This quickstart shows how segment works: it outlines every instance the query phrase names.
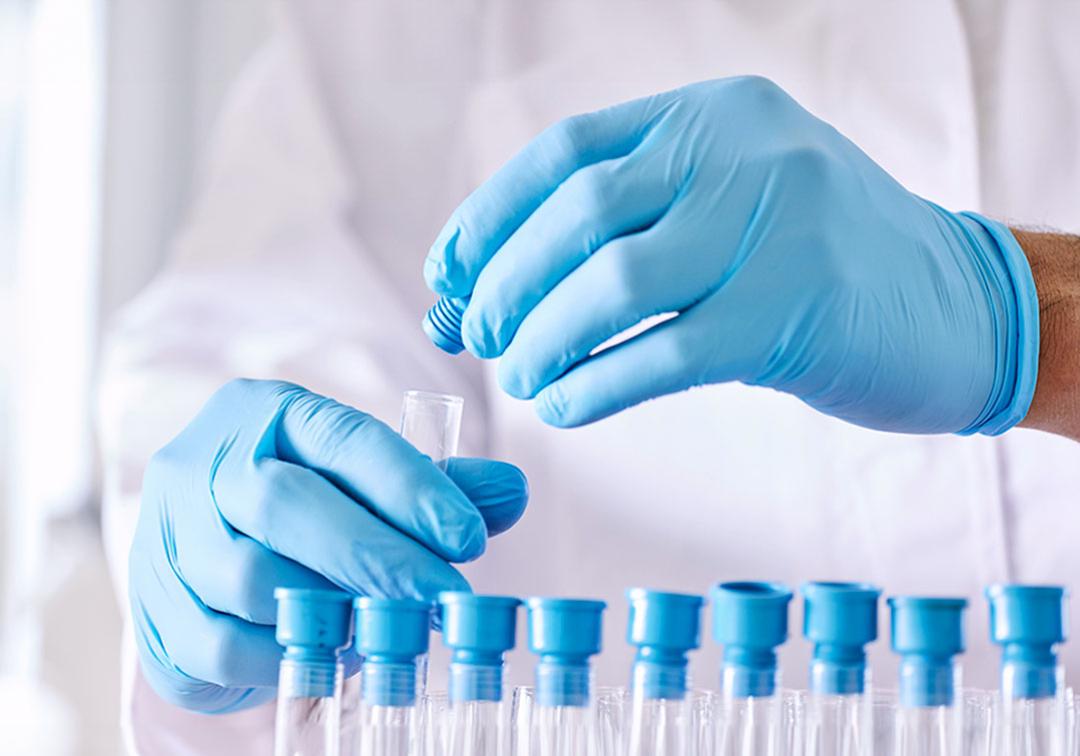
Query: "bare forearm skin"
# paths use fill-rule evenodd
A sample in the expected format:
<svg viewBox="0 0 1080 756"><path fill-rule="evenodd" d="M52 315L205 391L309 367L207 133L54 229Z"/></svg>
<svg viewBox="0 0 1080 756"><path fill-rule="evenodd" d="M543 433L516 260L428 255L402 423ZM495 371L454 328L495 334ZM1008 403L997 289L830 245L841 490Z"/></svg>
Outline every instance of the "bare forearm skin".
<svg viewBox="0 0 1080 756"><path fill-rule="evenodd" d="M1063 234L1014 229L1013 233L1028 258L1038 293L1040 314L1040 348L1037 385L1029 411L1021 426L1043 430L1080 441L1080 237Z"/></svg>

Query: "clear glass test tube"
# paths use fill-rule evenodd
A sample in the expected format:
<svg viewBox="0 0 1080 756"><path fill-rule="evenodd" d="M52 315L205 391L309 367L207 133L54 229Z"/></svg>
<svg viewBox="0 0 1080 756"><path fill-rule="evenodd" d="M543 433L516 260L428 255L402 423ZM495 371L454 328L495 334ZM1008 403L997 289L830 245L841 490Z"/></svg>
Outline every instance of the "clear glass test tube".
<svg viewBox="0 0 1080 756"><path fill-rule="evenodd" d="M400 434L416 448L445 470L448 460L457 454L464 403L463 397L423 391L410 390L405 392L402 405Z"/></svg>
<svg viewBox="0 0 1080 756"><path fill-rule="evenodd" d="M966 689L961 692L962 718L962 737L961 752L962 756L993 756L993 734L995 714L997 710L997 697L992 691Z"/></svg>
<svg viewBox="0 0 1080 756"><path fill-rule="evenodd" d="M535 708L535 689L530 686L517 686L513 692L510 718L511 722L511 756L530 756L532 747L533 716Z"/></svg>

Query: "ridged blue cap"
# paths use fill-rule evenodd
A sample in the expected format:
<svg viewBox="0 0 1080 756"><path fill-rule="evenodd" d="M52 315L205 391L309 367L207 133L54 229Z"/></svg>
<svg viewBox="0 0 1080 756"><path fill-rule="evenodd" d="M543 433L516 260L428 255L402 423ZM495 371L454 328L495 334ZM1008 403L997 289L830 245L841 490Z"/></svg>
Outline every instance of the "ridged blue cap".
<svg viewBox="0 0 1080 756"><path fill-rule="evenodd" d="M801 590L804 600L803 630L805 637L815 645L810 670L810 688L812 692L828 695L845 695L864 693L866 670L865 646L877 639L878 631L878 602L881 590L866 583L822 582L811 582L803 585Z"/></svg>
<svg viewBox="0 0 1080 756"><path fill-rule="evenodd" d="M321 697L333 695L338 653L349 644L351 629L352 597L340 591L278 587L274 591L277 607L276 639L285 649L284 658L305 669L302 673L294 675L294 688L281 694L293 697Z"/></svg>
<svg viewBox="0 0 1080 756"><path fill-rule="evenodd" d="M995 585L986 590L990 611L990 632L992 641L1003 647L1002 672L1002 691L1012 698L1052 698L1057 692L1057 657L1055 646L1067 639L1066 589L1057 586Z"/></svg>
<svg viewBox="0 0 1080 756"><path fill-rule="evenodd" d="M362 694L365 701L373 705L396 706L409 706L416 700L416 658L426 653L429 647L432 604L418 600L360 597L355 600L356 612L356 649L364 658L362 670Z"/></svg>
<svg viewBox="0 0 1080 756"><path fill-rule="evenodd" d="M788 634L788 606L792 598L792 591L784 584L769 582L729 582L720 584L713 589L711 596L713 607L713 636L715 641L723 646L722 689L725 695L736 697L769 696L775 693L777 660L775 649L786 641Z"/></svg>
<svg viewBox="0 0 1080 756"><path fill-rule="evenodd" d="M452 651L448 694L452 701L498 701L502 699L503 655L515 646L517 610L522 601L518 598L499 596L480 596L467 592L442 592L438 598L441 610L443 643Z"/></svg>
<svg viewBox="0 0 1080 756"><path fill-rule="evenodd" d="M630 608L626 641L638 649L633 673L632 688L646 699L682 699L687 691L687 653L699 647L701 610L704 600L700 596L633 588L627 591Z"/></svg>
<svg viewBox="0 0 1080 756"><path fill-rule="evenodd" d="M469 300L465 298L454 298L442 297L430 308L425 317L422 326L424 331L432 342L443 351L452 355L460 353L464 348L461 333L462 317Z"/></svg>
<svg viewBox="0 0 1080 756"><path fill-rule="evenodd" d="M901 655L900 670L900 696L902 705L910 707L948 706L953 703L955 692L953 657L963 652L963 613L968 603L965 599L953 598L893 597L888 600L891 611L891 638L893 651Z"/></svg>
<svg viewBox="0 0 1080 756"><path fill-rule="evenodd" d="M528 639L530 651L540 656L536 669L536 697L539 704L545 706L586 706L590 695L589 676L589 658L600 652L602 645L602 615L606 606L605 602L594 600L555 598L530 598L525 601L528 612Z"/></svg>

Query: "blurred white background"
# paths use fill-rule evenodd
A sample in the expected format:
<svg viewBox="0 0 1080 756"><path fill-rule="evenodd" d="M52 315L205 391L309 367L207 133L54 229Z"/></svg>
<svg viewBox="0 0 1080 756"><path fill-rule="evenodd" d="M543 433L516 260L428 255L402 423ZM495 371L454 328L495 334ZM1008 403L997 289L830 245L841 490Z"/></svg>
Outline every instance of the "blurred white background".
<svg viewBox="0 0 1080 756"><path fill-rule="evenodd" d="M7 327L0 330L0 627L0 728L3 753L110 754L123 752L119 723L121 610L114 595L101 546L93 416L94 379L99 338L110 317L156 273L188 203L199 154L229 83L269 30L272 0L0 0L0 315Z"/></svg>

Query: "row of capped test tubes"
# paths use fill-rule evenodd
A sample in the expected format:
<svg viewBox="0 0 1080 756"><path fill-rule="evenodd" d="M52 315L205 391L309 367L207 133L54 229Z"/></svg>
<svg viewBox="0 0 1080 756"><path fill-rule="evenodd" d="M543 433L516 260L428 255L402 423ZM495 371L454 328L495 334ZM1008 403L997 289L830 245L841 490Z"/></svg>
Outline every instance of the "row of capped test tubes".
<svg viewBox="0 0 1080 756"><path fill-rule="evenodd" d="M516 689L509 707L504 682L504 656L514 646L518 598L446 592L438 601L443 643L452 651L446 695L422 695L423 660L428 649L432 605L409 599L355 598L355 650L363 656L357 701L341 726L342 664L338 655L350 642L351 597L331 591L279 589L278 637L285 646L279 694L278 753L407 756L411 754L549 756L602 754L728 756L945 756L956 754L1008 756L1062 756L1076 752L1074 701L1065 689L1055 647L1065 640L1062 588L1006 585L989 589L992 637L1003 647L1000 694L961 690L958 657L963 648L961 620L965 602L955 599L891 598L891 644L899 656L899 690L871 691L864 647L876 639L878 590L862 584L810 583L804 586L804 634L815 644L807 692L782 691L775 651L788 637L787 616L792 592L777 583L723 583L712 590L713 637L724 649L717 690L693 691L687 676L688 655L699 646L702 597L631 588L627 639L637 650L627 689L595 689L590 661L601 649L602 601L560 598L528 598L528 646L537 657L534 687Z"/></svg>

